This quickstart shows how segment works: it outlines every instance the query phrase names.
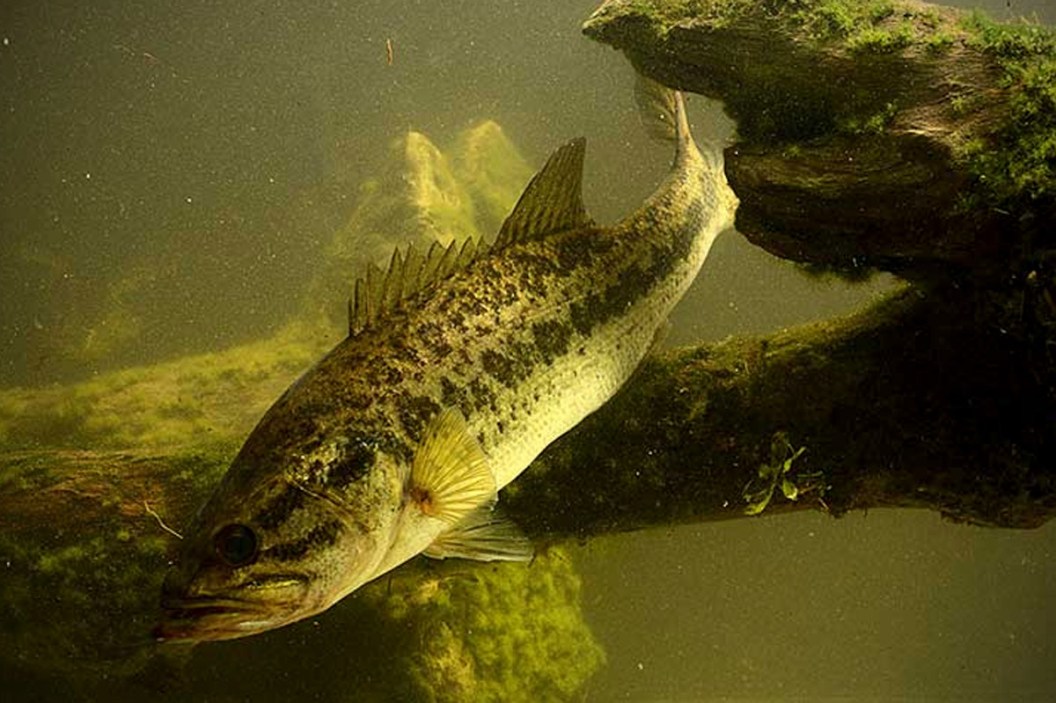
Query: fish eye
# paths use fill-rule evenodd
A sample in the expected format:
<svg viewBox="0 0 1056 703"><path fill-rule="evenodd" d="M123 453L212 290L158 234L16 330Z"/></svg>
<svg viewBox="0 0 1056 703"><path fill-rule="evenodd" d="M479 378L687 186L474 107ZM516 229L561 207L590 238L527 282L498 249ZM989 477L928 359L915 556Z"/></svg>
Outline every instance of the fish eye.
<svg viewBox="0 0 1056 703"><path fill-rule="evenodd" d="M242 524L230 524L221 529L214 537L214 549L221 560L231 567L238 567L245 566L255 561L258 554L258 540L252 529Z"/></svg>

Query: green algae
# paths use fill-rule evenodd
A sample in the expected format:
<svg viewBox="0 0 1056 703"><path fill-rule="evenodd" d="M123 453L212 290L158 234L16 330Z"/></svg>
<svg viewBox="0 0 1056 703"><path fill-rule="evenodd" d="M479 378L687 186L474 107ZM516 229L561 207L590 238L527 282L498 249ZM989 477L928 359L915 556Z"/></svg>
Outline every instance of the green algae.
<svg viewBox="0 0 1056 703"><path fill-rule="evenodd" d="M361 185L357 202L347 221L334 232L325 250L326 263L307 290L305 318L320 322L327 330L347 330L347 304L354 282L372 265L386 267L394 248L413 246L425 252L433 243L447 244L472 238L492 240L531 175L530 167L496 122L485 120L459 133L451 146L441 149L426 135L413 131L391 141L387 168Z"/></svg>
<svg viewBox="0 0 1056 703"><path fill-rule="evenodd" d="M907 22L903 22L898 27L891 29L883 29L876 27L871 27L863 29L848 39L847 46L852 52L893 53L907 48L913 44L915 39L913 27Z"/></svg>
<svg viewBox="0 0 1056 703"><path fill-rule="evenodd" d="M410 190L410 202L417 211L418 220L414 225L415 231L429 241L438 241L442 244L477 236L475 206L465 189L453 173L448 157L423 134L411 131L404 140L405 160L408 165L407 177Z"/></svg>
<svg viewBox="0 0 1056 703"><path fill-rule="evenodd" d="M111 449L118 448L160 448L185 445L204 447L229 447L242 439L274 398L325 351L327 340L298 325L290 325L273 338L220 351L189 356L168 362L111 372L74 385L37 389L8 389L0 391L0 450L8 451L46 447Z"/></svg>
<svg viewBox="0 0 1056 703"><path fill-rule="evenodd" d="M1032 24L998 24L979 12L972 12L961 24L971 35L972 46L993 59L1003 71L1000 84L1008 96L1008 117L991 138L968 141L962 155L968 161L980 184L990 194L992 202L1005 208L1021 208L1039 200L1052 201L1056 198L1056 33L1050 28Z"/></svg>
<svg viewBox="0 0 1056 703"><path fill-rule="evenodd" d="M853 135L881 135L898 114L898 105L893 101L887 103L883 108L872 114L862 115L849 115L839 120L837 128L841 133Z"/></svg>
<svg viewBox="0 0 1056 703"><path fill-rule="evenodd" d="M807 38L825 44L841 41L851 53L890 53L902 50L920 42L928 42L941 22L936 10L913 3L897 2L890 0L795 0L785 3L765 3L775 17L782 18L803 30Z"/></svg>
<svg viewBox="0 0 1056 703"><path fill-rule="evenodd" d="M924 45L927 52L932 55L940 55L946 53L955 45L956 38L951 34L940 31L931 34L924 39Z"/></svg>
<svg viewBox="0 0 1056 703"><path fill-rule="evenodd" d="M490 120L486 120L462 132L453 148L453 172L474 205L475 231L487 239L492 239L511 210L533 173L523 156L497 123Z"/></svg>
<svg viewBox="0 0 1056 703"><path fill-rule="evenodd" d="M984 196L983 202L972 201L971 205L1012 209L1042 199L1051 200L1056 194L1056 36L1052 29L1033 24L1001 24L976 11L960 17L959 21L941 16L938 9L893 2L852 2L848 0L802 0L786 4L788 16L807 30L808 36L823 43L841 41L848 51L859 56L893 54L921 48L926 55L943 55L959 44L973 48L994 61L1002 73L998 86L1007 94L1008 116L993 135L977 131L977 138L967 138L957 156L965 160ZM870 116L848 115L836 121L845 124L869 122ZM965 116L966 98L958 96L960 102L953 105L954 116Z"/></svg>
<svg viewBox="0 0 1056 703"><path fill-rule="evenodd" d="M580 605L581 582L565 549L552 548L529 564L505 564L482 566L445 576L416 574L414 579L383 587L379 583L367 589L364 597L398 628L407 628L422 646L404 654L403 669L411 673L406 688L407 699L430 701L527 701L572 699L604 661L604 654L583 620Z"/></svg>
<svg viewBox="0 0 1056 703"><path fill-rule="evenodd" d="M155 534L145 522L134 531L116 521L92 527L94 536L88 540L79 535L60 535L51 542L14 538L0 532L0 564L5 578L0 579L0 599L6 604L0 619L0 660L21 662L23 667L70 679L126 674L140 667L149 656L150 634L166 558L167 536Z"/></svg>

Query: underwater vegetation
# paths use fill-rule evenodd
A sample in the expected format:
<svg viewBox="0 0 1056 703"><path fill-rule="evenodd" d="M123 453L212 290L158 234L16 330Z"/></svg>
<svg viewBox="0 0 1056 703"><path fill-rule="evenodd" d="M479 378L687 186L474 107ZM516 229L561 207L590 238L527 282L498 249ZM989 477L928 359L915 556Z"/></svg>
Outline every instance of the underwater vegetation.
<svg viewBox="0 0 1056 703"><path fill-rule="evenodd" d="M278 393L325 350L327 338L302 324L291 324L273 338L220 351L188 356L177 360L102 374L89 381L41 389L0 389L0 450L9 451L46 447L116 449L186 446L234 449Z"/></svg>
<svg viewBox="0 0 1056 703"><path fill-rule="evenodd" d="M1001 72L998 85L1008 95L1007 120L987 139L975 139L965 145L964 154L973 172L997 206L1020 209L1035 201L1052 201L1056 196L1056 32L1052 28L1031 24L1008 25L995 22L976 11L961 21L969 36L967 42L997 62Z"/></svg>
<svg viewBox="0 0 1056 703"><path fill-rule="evenodd" d="M604 661L603 651L590 635L579 610L580 583L567 552L552 547L528 566L521 564L500 564L446 576L418 574L394 587L377 584L370 586L364 600L398 625L408 624L408 635L423 646L409 652L403 669L410 672L408 698L414 700L443 701L526 701L571 699Z"/></svg>
<svg viewBox="0 0 1056 703"><path fill-rule="evenodd" d="M555 547L531 565L507 564L465 570L419 564L364 589L361 597L340 604L316 646L340 655L324 661L334 674L312 684L315 700L345 700L500 701L569 700L604 662L603 652L592 636L580 613L580 582L566 553ZM196 689L206 694L215 686L217 694L259 696L303 692L304 683L295 664L279 678L271 661L285 658L281 651L269 657L268 650L304 647L302 630L293 627L265 640L255 648L241 649L239 682L180 672L195 657L211 657L208 652L159 651L144 639L152 624L167 544L164 535L146 536L124 520L92 529L96 536L52 548L26 548L5 535L0 540L0 562L7 566L0 592L6 607L0 620L5 636L0 647L0 672L30 672L73 683L92 696L143 696L161 680L171 679L178 692L181 678L189 674ZM42 605L41 593L50 594Z"/></svg>
<svg viewBox="0 0 1056 703"><path fill-rule="evenodd" d="M766 509L778 488L786 499L795 501L802 495L813 490L824 491L823 472L816 472L805 475L793 474L793 467L796 460L806 451L806 447L800 447L794 451L785 433L777 431L771 441L771 456L769 461L760 465L756 476L744 487L743 498L747 504L744 509L747 515L758 515Z"/></svg>
<svg viewBox="0 0 1056 703"><path fill-rule="evenodd" d="M355 274L370 264L385 263L395 246L415 243L425 249L433 241L449 242L496 232L507 208L511 207L532 170L495 122L485 121L460 133L448 157L423 134L412 132L392 142L388 171L361 184L357 204L346 224L332 235L324 268L307 287L302 313L270 338L215 352L190 355L171 361L101 374L85 382L43 389L0 389L0 450L32 449L43 446L73 448L158 448L181 445L235 449L273 400L347 331L347 304Z"/></svg>
<svg viewBox="0 0 1056 703"><path fill-rule="evenodd" d="M323 269L308 287L305 302L310 318L319 313L334 330L347 332L348 312L345 303L349 297L353 280L371 264L385 269L395 247L413 244L424 252L431 244L494 236L533 171L496 122L487 120L461 132L446 154L425 135L412 131L391 142L386 168L377 176L360 184L357 203L346 225L335 232L328 244Z"/></svg>

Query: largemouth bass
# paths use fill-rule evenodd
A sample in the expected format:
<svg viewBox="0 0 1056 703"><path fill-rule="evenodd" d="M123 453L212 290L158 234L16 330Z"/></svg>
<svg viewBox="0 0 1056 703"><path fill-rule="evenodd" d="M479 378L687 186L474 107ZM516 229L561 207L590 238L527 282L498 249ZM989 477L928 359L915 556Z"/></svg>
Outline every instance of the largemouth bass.
<svg viewBox="0 0 1056 703"><path fill-rule="evenodd" d="M559 148L531 181L491 246L435 247L425 255L396 252L387 273L376 270L357 283L348 337L291 386L263 417L192 524L177 564L166 580L163 597L166 616L155 632L159 640L221 640L251 635L317 614L362 585L419 554L483 559L526 559L532 552L524 537L492 510L497 492L521 473L546 446L608 400L635 371L669 312L693 281L718 233L731 225L737 202L726 181L719 150L703 156L691 137L681 95L658 87L651 90L677 147L674 164L665 181L641 208L612 228L597 227L587 216L580 197L585 140L577 139Z"/></svg>

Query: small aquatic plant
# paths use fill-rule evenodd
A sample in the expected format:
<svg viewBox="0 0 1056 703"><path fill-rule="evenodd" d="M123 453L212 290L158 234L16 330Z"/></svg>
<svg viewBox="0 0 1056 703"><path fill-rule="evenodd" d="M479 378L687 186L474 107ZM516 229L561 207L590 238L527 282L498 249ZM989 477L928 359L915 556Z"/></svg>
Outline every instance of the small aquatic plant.
<svg viewBox="0 0 1056 703"><path fill-rule="evenodd" d="M825 489L823 472L800 473L794 482L791 475L795 461L806 452L806 446L794 449L785 432L779 431L772 436L769 461L760 464L756 476L745 485L742 495L747 504L743 511L749 515L758 515L766 509L778 487L786 499L794 501L806 492L816 492L820 497Z"/></svg>

